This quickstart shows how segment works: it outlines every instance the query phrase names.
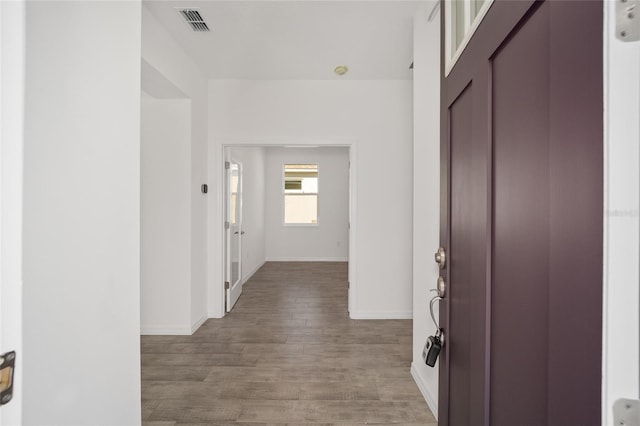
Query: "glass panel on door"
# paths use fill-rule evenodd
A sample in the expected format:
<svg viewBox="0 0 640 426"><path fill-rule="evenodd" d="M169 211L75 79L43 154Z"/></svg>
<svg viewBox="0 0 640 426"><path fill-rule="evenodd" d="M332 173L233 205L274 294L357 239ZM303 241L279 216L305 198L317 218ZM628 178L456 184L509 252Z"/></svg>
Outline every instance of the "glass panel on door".
<svg viewBox="0 0 640 426"><path fill-rule="evenodd" d="M230 167L229 191L230 197L230 231L231 229L230 241L231 278L230 283L233 285L240 279L240 228L239 226L240 222L239 193L239 165L236 163L232 163Z"/></svg>
<svg viewBox="0 0 640 426"><path fill-rule="evenodd" d="M233 307L240 296L242 292L242 236L244 233L242 229L242 165L238 162L232 161L227 163L225 202L226 209L225 224L226 231L225 236L225 249L226 263L225 281L227 282L225 291L226 303L226 311L230 312Z"/></svg>

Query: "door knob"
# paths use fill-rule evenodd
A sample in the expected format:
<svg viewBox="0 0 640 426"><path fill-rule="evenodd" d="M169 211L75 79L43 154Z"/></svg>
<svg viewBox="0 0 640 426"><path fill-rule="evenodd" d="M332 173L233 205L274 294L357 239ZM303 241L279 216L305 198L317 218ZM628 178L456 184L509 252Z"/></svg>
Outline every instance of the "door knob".
<svg viewBox="0 0 640 426"><path fill-rule="evenodd" d="M446 262L446 253L444 248L442 247L441 246L435 254L435 261L438 265L440 269L444 269Z"/></svg>

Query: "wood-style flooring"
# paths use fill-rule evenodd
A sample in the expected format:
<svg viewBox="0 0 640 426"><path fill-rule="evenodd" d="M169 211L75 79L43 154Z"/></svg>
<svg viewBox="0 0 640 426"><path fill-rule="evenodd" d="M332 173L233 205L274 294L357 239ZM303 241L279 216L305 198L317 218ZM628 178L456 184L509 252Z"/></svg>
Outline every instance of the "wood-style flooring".
<svg viewBox="0 0 640 426"><path fill-rule="evenodd" d="M412 331L412 320L350 320L347 311L347 264L341 262L303 263L268 262L244 285L244 291L232 312L222 319L209 319L193 336L142 336L142 412L144 425L227 425L248 424L279 425L328 424L342 425L373 424L432 425L436 423L410 374Z"/></svg>

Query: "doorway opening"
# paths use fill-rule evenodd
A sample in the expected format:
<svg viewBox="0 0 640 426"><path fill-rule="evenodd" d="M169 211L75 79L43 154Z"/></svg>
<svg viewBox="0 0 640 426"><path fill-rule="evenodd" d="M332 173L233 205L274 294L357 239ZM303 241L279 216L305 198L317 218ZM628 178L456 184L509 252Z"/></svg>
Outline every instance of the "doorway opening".
<svg viewBox="0 0 640 426"><path fill-rule="evenodd" d="M355 251L353 246L355 227L353 220L355 207L354 168L354 144L321 144L307 145L225 144L223 148L221 168L225 177L221 181L221 223L223 239L222 274L219 289L220 299L224 305L221 310L224 316L231 311L242 293L243 286L266 262L299 262L342 262L348 264L348 311L352 310L355 292Z"/></svg>

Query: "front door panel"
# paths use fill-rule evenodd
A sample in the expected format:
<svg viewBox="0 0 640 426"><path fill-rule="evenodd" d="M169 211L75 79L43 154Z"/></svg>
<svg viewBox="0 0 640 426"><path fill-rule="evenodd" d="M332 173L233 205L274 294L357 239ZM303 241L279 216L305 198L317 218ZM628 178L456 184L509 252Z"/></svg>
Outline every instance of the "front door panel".
<svg viewBox="0 0 640 426"><path fill-rule="evenodd" d="M491 343L491 426L546 425L548 355L549 247L549 14L548 3L543 3L528 19L525 25L513 34L495 54L492 62L493 76L493 255Z"/></svg>
<svg viewBox="0 0 640 426"><path fill-rule="evenodd" d="M474 123L473 111L474 87L469 84L451 106L449 114L451 134L451 190L454 195L451 199L451 239L450 246L451 282L456 283L455 287L450 287L449 300L451 311L457 314L450 319L448 340L450 347L455 349L450 352L449 384L451 400L449 425L472 425L472 419L484 418L485 356L485 324L486 308L484 304L486 265L486 214L486 177L487 153L478 139L473 137Z"/></svg>
<svg viewBox="0 0 640 426"><path fill-rule="evenodd" d="M495 1L449 75L442 80L442 189L441 242L451 260L444 271L448 293L440 315L447 339L440 360L439 425L444 426L555 426L600 424L602 308L602 163L603 159L602 76L602 1Z"/></svg>

